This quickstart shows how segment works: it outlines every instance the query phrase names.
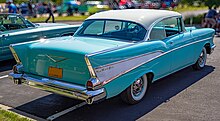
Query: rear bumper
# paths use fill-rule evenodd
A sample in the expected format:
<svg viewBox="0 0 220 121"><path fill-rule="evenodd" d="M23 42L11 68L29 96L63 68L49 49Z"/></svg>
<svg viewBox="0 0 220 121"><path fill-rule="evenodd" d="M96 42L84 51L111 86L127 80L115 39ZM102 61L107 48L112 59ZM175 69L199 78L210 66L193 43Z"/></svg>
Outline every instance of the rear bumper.
<svg viewBox="0 0 220 121"><path fill-rule="evenodd" d="M102 100L106 98L106 92L104 88L102 88L95 90L90 91L85 88L85 87L73 84L63 82L56 80L52 80L47 78L37 79L29 76L25 74L21 74L11 73L9 74L9 78L13 80L15 84L22 84L37 88L54 93L55 93L66 96L76 99L83 100L87 102L88 104L92 104L94 102Z"/></svg>

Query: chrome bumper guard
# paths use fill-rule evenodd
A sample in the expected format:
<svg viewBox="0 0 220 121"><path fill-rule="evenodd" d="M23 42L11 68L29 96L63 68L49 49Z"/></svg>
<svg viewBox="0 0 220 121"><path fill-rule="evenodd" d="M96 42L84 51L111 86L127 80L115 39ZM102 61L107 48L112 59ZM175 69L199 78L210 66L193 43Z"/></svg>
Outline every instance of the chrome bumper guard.
<svg viewBox="0 0 220 121"><path fill-rule="evenodd" d="M211 50L210 54L212 54L214 50L214 49L216 46L217 45L213 45L211 46Z"/></svg>
<svg viewBox="0 0 220 121"><path fill-rule="evenodd" d="M102 88L95 90L87 90L85 87L73 84L62 82L57 80L53 80L46 78L39 79L33 78L24 74L9 73L9 78L13 80L15 84L24 84L33 87L37 88L54 93L67 96L72 98L86 101L89 104L102 100L106 98L106 92L104 88Z"/></svg>

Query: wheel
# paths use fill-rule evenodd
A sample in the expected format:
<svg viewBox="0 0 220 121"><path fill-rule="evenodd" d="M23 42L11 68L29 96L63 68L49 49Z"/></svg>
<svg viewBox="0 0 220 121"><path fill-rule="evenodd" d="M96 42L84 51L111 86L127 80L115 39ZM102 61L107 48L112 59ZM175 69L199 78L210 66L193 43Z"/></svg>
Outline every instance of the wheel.
<svg viewBox="0 0 220 121"><path fill-rule="evenodd" d="M207 52L205 47L203 47L202 51L196 63L192 66L194 70L199 70L203 69L206 63L207 56Z"/></svg>
<svg viewBox="0 0 220 121"><path fill-rule="evenodd" d="M121 97L124 102L128 104L135 104L141 101L143 98L148 89L149 83L146 75L143 75L143 76L139 78L132 84L121 93Z"/></svg>

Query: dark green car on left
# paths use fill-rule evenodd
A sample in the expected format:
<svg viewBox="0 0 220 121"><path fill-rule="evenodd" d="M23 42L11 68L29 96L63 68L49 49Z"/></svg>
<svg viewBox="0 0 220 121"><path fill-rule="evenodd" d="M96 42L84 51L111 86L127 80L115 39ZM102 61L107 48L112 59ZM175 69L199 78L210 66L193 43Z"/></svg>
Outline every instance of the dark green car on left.
<svg viewBox="0 0 220 121"><path fill-rule="evenodd" d="M29 21L20 15L18 14L13 14L3 13L5 14L0 14L0 61L11 59L13 58L13 57L9 48L9 45L12 44L24 42L37 40L47 38L59 37L64 36L69 36L73 35L75 31L79 28L80 25L70 25L66 24L50 23L40 23L34 24Z"/></svg>

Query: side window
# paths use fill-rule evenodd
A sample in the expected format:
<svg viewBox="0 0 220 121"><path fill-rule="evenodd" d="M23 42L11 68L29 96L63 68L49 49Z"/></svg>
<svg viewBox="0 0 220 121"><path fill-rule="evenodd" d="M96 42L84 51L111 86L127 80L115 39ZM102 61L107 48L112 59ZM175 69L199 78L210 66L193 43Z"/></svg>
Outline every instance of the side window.
<svg viewBox="0 0 220 121"><path fill-rule="evenodd" d="M21 18L15 15L7 15L5 16L1 16L0 19L1 24L0 29L0 31L6 31L19 29L26 28L28 27L26 26Z"/></svg>
<svg viewBox="0 0 220 121"><path fill-rule="evenodd" d="M7 18L7 20L6 18L4 23L9 24L13 24L24 25L24 23L21 18L18 17L13 15L9 15Z"/></svg>
<svg viewBox="0 0 220 121"><path fill-rule="evenodd" d="M176 17L172 17L172 18L165 19L155 25L152 29L150 35L150 39L153 40L161 40L165 38L173 35L178 34L183 31L182 27L182 23L181 19Z"/></svg>
<svg viewBox="0 0 220 121"><path fill-rule="evenodd" d="M84 34L88 34L93 35L91 34L98 35L103 33L104 21L94 21L94 22L89 25L91 26L89 26L84 30Z"/></svg>
<svg viewBox="0 0 220 121"><path fill-rule="evenodd" d="M180 32L181 32L180 19L175 17L167 19L166 19L162 21L164 25L166 34L167 37L177 34Z"/></svg>
<svg viewBox="0 0 220 121"><path fill-rule="evenodd" d="M161 40L167 37L166 36L165 28L162 22L160 22L156 24L152 29L150 35L150 40Z"/></svg>
<svg viewBox="0 0 220 121"><path fill-rule="evenodd" d="M120 31L122 28L122 22L120 21L106 21L105 28L104 34L105 33L113 31Z"/></svg>

